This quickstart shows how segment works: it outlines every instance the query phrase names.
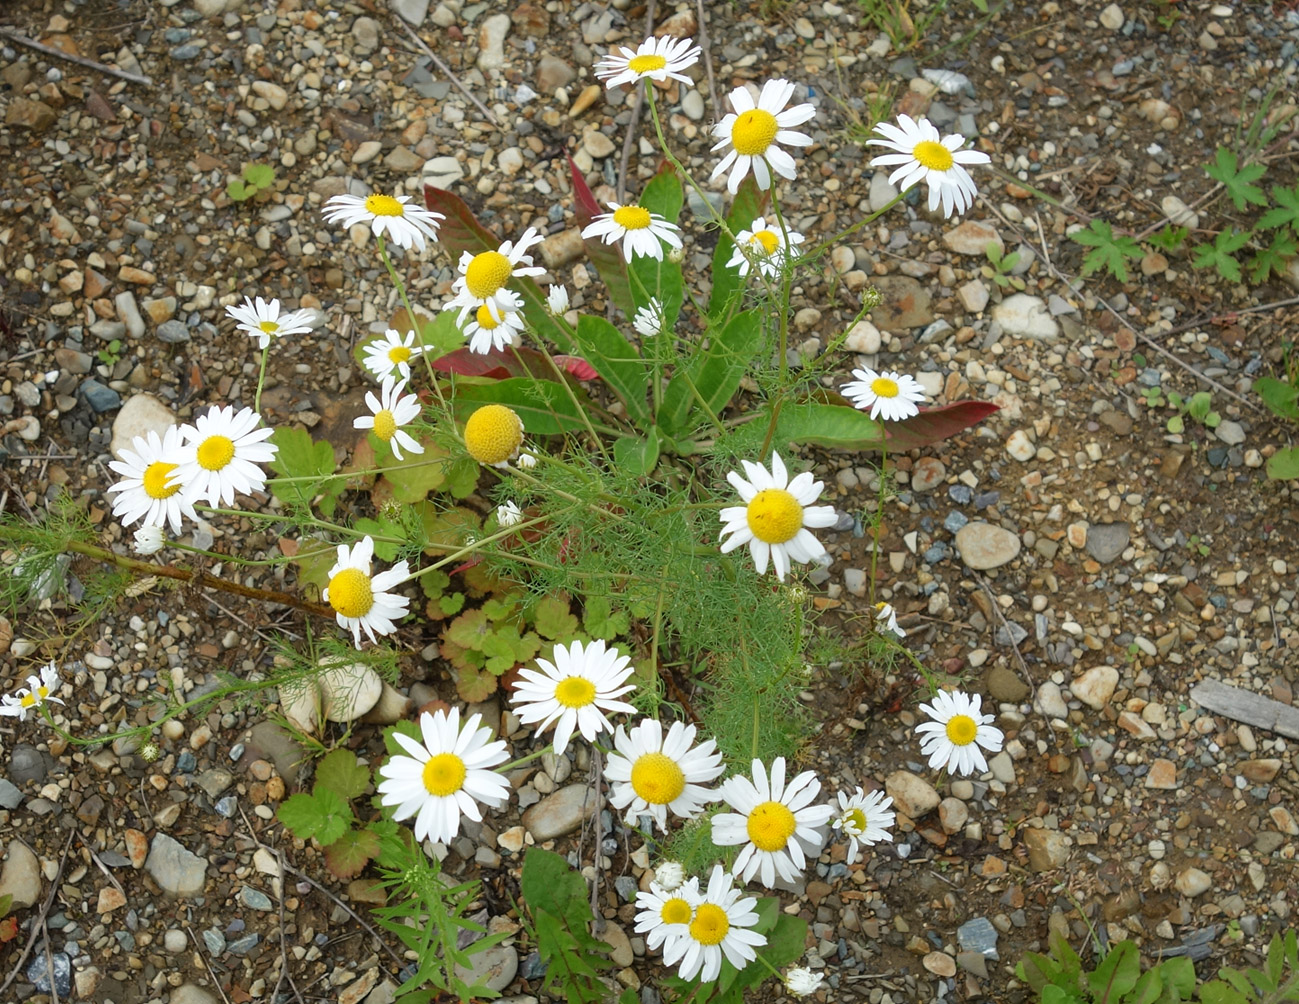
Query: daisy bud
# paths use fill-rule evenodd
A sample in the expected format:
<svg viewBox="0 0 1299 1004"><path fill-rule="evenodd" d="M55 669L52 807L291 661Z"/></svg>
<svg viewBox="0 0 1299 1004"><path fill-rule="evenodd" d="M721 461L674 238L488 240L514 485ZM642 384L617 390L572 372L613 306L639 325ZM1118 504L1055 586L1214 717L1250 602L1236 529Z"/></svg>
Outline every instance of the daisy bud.
<svg viewBox="0 0 1299 1004"><path fill-rule="evenodd" d="M673 264L681 264L685 256L684 248L680 247L673 247L666 254L667 260Z"/></svg>
<svg viewBox="0 0 1299 1004"><path fill-rule="evenodd" d="M133 550L138 554L144 556L155 554L165 546L165 536L161 527L153 525L146 525L135 532Z"/></svg>
<svg viewBox="0 0 1299 1004"><path fill-rule="evenodd" d="M799 997L805 997L814 994L824 980L824 975L805 968L797 968L789 971L783 981L788 991L793 995Z"/></svg>
<svg viewBox="0 0 1299 1004"><path fill-rule="evenodd" d="M685 878L684 867L677 861L666 861L657 866L655 873L655 882L666 891L674 891L682 884Z"/></svg>
<svg viewBox="0 0 1299 1004"><path fill-rule="evenodd" d="M567 312L570 302L567 288L562 285L553 285L549 287L547 298L548 311L553 315L560 316Z"/></svg>
<svg viewBox="0 0 1299 1004"><path fill-rule="evenodd" d="M527 453L521 453L517 461L517 467L525 469L530 469L535 467L537 463L536 457Z"/></svg>
<svg viewBox="0 0 1299 1004"><path fill-rule="evenodd" d="M496 508L496 512L498 523L501 527L507 527L516 525L522 520L522 512L512 500Z"/></svg>

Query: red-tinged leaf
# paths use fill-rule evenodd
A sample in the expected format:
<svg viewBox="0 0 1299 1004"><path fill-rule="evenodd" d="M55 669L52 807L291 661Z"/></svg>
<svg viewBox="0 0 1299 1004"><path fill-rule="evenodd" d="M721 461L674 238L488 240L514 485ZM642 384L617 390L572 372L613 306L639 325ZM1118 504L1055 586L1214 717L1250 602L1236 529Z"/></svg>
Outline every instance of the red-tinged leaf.
<svg viewBox="0 0 1299 1004"><path fill-rule="evenodd" d="M592 365L584 359L576 356L559 355L554 357L556 363L566 372L571 374L581 381L600 380L599 375Z"/></svg>
<svg viewBox="0 0 1299 1004"><path fill-rule="evenodd" d="M605 244L600 237L583 239L588 257L605 283L612 301L629 317L633 316L636 310L626 263L623 258L618 244ZM582 173L570 156L569 163L574 195L576 220L579 227L584 230L596 216L604 212L587 185Z"/></svg>
<svg viewBox="0 0 1299 1004"><path fill-rule="evenodd" d="M958 401L947 405L923 409L917 415L903 421L885 423L890 451L901 452L934 444L950 438L985 419L999 410L999 406L985 401Z"/></svg>
<svg viewBox="0 0 1299 1004"><path fill-rule="evenodd" d="M0 943L7 943L13 940L18 934L18 924L16 916L9 916L0 921Z"/></svg>
<svg viewBox="0 0 1299 1004"><path fill-rule="evenodd" d="M341 880L347 880L353 878L361 872L369 861L379 853L379 837L368 829L348 831L324 849L324 855L327 868L336 877Z"/></svg>
<svg viewBox="0 0 1299 1004"><path fill-rule="evenodd" d="M496 251L503 241L480 224L470 209L459 197L448 191L425 185L424 195L427 208L446 217L439 227L438 240L457 263L465 250L474 255L487 251ZM572 347L567 336L548 311L545 296L538 284L528 277L510 279L510 287L520 293L525 301L524 314L533 330L566 351Z"/></svg>
<svg viewBox="0 0 1299 1004"><path fill-rule="evenodd" d="M480 703L488 699L498 688L498 678L486 670L470 668L460 668L453 674L456 690L461 699L468 703Z"/></svg>
<svg viewBox="0 0 1299 1004"><path fill-rule="evenodd" d="M431 361L433 368L440 372L495 379L505 379L511 377L527 377L558 382L555 371L542 353L535 349L518 346L507 350L492 350L485 354L470 352L469 348L463 348ZM577 356L559 355L552 357L559 369L580 380L599 379L599 375L585 359Z"/></svg>

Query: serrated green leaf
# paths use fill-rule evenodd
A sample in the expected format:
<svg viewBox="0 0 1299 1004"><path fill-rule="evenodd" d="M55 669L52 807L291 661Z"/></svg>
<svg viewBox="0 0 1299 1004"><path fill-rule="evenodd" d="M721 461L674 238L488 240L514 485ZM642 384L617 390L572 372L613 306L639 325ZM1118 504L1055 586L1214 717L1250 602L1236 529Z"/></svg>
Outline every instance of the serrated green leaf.
<svg viewBox="0 0 1299 1004"><path fill-rule="evenodd" d="M355 818L350 807L338 794L327 788L317 788L311 795L299 794L292 796L281 804L278 814L280 820L297 838L305 840L313 838L323 846L327 846L339 838L348 828Z"/></svg>
<svg viewBox="0 0 1299 1004"><path fill-rule="evenodd" d="M455 499L463 499L472 494L476 489L481 470L480 466L471 457L462 457L452 462L445 468L446 480L445 488Z"/></svg>
<svg viewBox="0 0 1299 1004"><path fill-rule="evenodd" d="M1250 280L1255 284L1265 282L1273 273L1282 278L1286 273L1290 259L1299 253L1299 241L1290 230L1279 230L1274 234L1268 247L1256 252L1250 262Z"/></svg>
<svg viewBox="0 0 1299 1004"><path fill-rule="evenodd" d="M1292 480L1299 479L1299 447L1292 446L1279 450L1268 459L1266 470L1269 478L1276 480Z"/></svg>
<svg viewBox="0 0 1299 1004"><path fill-rule="evenodd" d="M1267 205L1265 193L1253 183L1261 178L1267 169L1263 164L1251 164L1239 167L1235 152L1220 146L1216 151L1215 164L1205 166L1206 173L1213 179L1223 184L1237 210L1245 210L1248 204Z"/></svg>
<svg viewBox="0 0 1299 1004"><path fill-rule="evenodd" d="M410 756L408 752L393 739L394 734L402 734L418 742L423 742L421 728L417 722L407 719L398 722L384 730L384 739L385 747L389 756L402 755Z"/></svg>
<svg viewBox="0 0 1299 1004"><path fill-rule="evenodd" d="M268 481L267 486L274 496L289 504L310 508L313 499L318 493L337 494L343 489L344 479L332 477L336 466L332 445L327 442L314 442L309 432L301 427L279 426L268 440L277 447L276 456L267 466L282 478L303 480L283 481L277 478Z"/></svg>
<svg viewBox="0 0 1299 1004"><path fill-rule="evenodd" d="M536 630L543 638L566 641L578 631L578 621L571 611L571 604L567 597L550 595L540 599L533 608L533 622Z"/></svg>
<svg viewBox="0 0 1299 1004"><path fill-rule="evenodd" d="M606 595L586 596L583 602L583 624L587 633L593 637L609 641L627 632L630 624L628 613L624 610L613 611L611 599Z"/></svg>
<svg viewBox="0 0 1299 1004"><path fill-rule="evenodd" d="M389 451L376 452L378 466L384 471L383 477L391 487L393 497L401 503L421 503L429 494L443 487L448 466L446 450L430 435L417 437L425 451L420 454L406 453L400 461Z"/></svg>
<svg viewBox="0 0 1299 1004"><path fill-rule="evenodd" d="M481 650L484 640L489 637L493 629L484 610L480 607L462 613L449 623L443 632L443 638L466 649Z"/></svg>
<svg viewBox="0 0 1299 1004"><path fill-rule="evenodd" d="M1271 209L1260 218L1258 223L1259 229L1272 229L1288 225L1299 233L1299 183L1289 189L1274 185L1272 191L1273 199L1278 203L1277 207Z"/></svg>
<svg viewBox="0 0 1299 1004"><path fill-rule="evenodd" d="M1150 244L1168 251L1174 251L1182 245L1190 232L1188 227L1169 224L1148 238Z"/></svg>
<svg viewBox="0 0 1299 1004"><path fill-rule="evenodd" d="M358 764L355 754L348 749L336 749L327 754L318 764L316 774L316 789L323 787L332 791L345 800L356 798L363 794L369 785L371 771L366 767Z"/></svg>
<svg viewBox="0 0 1299 1004"><path fill-rule="evenodd" d="M458 613L463 609L466 598L462 592L457 591L449 596L442 596L439 600L439 608L445 616L452 616Z"/></svg>
<svg viewBox="0 0 1299 1004"><path fill-rule="evenodd" d="M399 537L405 539L405 529L398 523L393 522L381 514L377 520L365 517L353 521L352 528L360 533L370 535L374 541L374 555L386 562L393 562L403 545L386 540L377 539L383 537Z"/></svg>
<svg viewBox="0 0 1299 1004"><path fill-rule="evenodd" d="M1126 259L1138 259L1144 256L1140 246L1130 237L1114 235L1110 222L1097 218L1092 220L1088 228L1076 231L1069 235L1071 240L1092 248L1084 256L1082 275L1087 276L1103 269L1120 281L1126 282L1128 278Z"/></svg>
<svg viewBox="0 0 1299 1004"><path fill-rule="evenodd" d="M324 853L326 865L332 874L342 880L348 880L359 874L379 852L379 837L368 829L350 829L326 847Z"/></svg>

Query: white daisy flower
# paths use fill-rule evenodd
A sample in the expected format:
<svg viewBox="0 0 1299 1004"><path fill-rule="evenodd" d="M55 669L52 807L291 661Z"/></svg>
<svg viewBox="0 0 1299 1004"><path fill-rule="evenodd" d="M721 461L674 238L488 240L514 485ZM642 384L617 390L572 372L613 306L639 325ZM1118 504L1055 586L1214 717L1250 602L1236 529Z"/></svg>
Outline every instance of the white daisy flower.
<svg viewBox="0 0 1299 1004"><path fill-rule="evenodd" d="M126 527L142 518L146 526L169 525L174 535L181 532L182 516L197 522L198 518L193 506L192 493L184 489L176 473L182 461L183 451L181 429L171 425L160 440L156 431L150 430L146 437L134 437L130 449L120 449L121 460L109 461L109 468L124 477L106 490L110 493L120 493L113 501L113 513Z"/></svg>
<svg viewBox="0 0 1299 1004"><path fill-rule="evenodd" d="M436 240L439 222L445 219L445 215L410 204L411 196L390 196L376 193L365 197L344 194L329 198L322 211L326 222L338 223L347 229L359 223L367 223L376 237L386 234L391 243L404 249L415 248L422 252L426 246L425 239Z"/></svg>
<svg viewBox="0 0 1299 1004"><path fill-rule="evenodd" d="M866 368L853 370L852 375L858 379L842 385L841 391L859 410L870 410L870 418L888 421L901 421L918 414L918 404L925 400L925 391L915 378L892 371L879 372Z"/></svg>
<svg viewBox="0 0 1299 1004"><path fill-rule="evenodd" d="M515 411L504 405L496 404L486 404L474 411L467 420L464 429L464 439L467 451L477 462L503 469L513 460L518 458L521 466L526 466L519 454L524 432L522 420Z"/></svg>
<svg viewBox="0 0 1299 1004"><path fill-rule="evenodd" d="M665 739L660 721L646 718L628 732L620 724L614 734L615 752L609 753L604 775L612 783L609 800L613 808L625 811L624 820L631 825L640 814L648 814L666 833L668 812L682 818L692 818L715 796L700 785L716 779L725 769L714 740L709 739L691 750L697 731L695 726L676 722L672 724Z"/></svg>
<svg viewBox="0 0 1299 1004"><path fill-rule="evenodd" d="M662 260L664 242L671 247L682 247L682 242L677 233L679 227L664 218L637 205L621 205L610 201L612 212L599 215L580 233L583 238L600 237L606 245L622 239L622 257L629 262L637 255Z"/></svg>
<svg viewBox="0 0 1299 1004"><path fill-rule="evenodd" d="M669 940L664 948L663 963L670 966L680 963L678 974L682 980L709 982L716 980L720 974L723 955L738 971L756 958L756 949L767 944L766 936L750 930L759 918L754 909L757 903L756 897L742 897L742 890L732 888L733 876L725 872L720 865L715 865L706 890L687 897L695 911L684 936Z"/></svg>
<svg viewBox="0 0 1299 1004"><path fill-rule="evenodd" d="M782 232L777 222L769 225L763 216L751 222L749 229L737 232L732 256L727 263L728 268L738 266L739 276L748 276L751 264L756 266L765 276L775 277L789 258L791 247L804 243L805 236L794 231Z"/></svg>
<svg viewBox="0 0 1299 1004"><path fill-rule="evenodd" d="M666 861L661 863L656 867L654 880L662 888L667 891L673 891L680 887L685 879L684 867L678 861Z"/></svg>
<svg viewBox="0 0 1299 1004"><path fill-rule="evenodd" d="M405 380L409 380L411 376L410 360L424 352L424 345L416 343L416 333L410 330L403 335L394 329L388 329L383 337L374 339L365 345L363 364L379 380L396 372Z"/></svg>
<svg viewBox="0 0 1299 1004"><path fill-rule="evenodd" d="M961 150L966 138L958 134L943 137L927 119L914 120L906 114L900 114L897 125L879 122L874 129L886 138L868 140L869 144L883 146L898 152L875 157L869 162L873 166L898 166L889 177L890 184L898 184L901 191L905 192L922 180L928 185L928 209L932 212L941 204L944 217L950 218L955 213L965 213L972 205L978 189L964 166L990 163L989 155L973 150Z"/></svg>
<svg viewBox="0 0 1299 1004"><path fill-rule="evenodd" d="M367 391L365 401L373 414L354 419L353 428L372 430L378 438L389 444L396 459L403 460L403 448L413 454L422 454L425 448L401 427L421 416L422 407L417 396L413 394L402 396L407 384L388 375L383 381L380 398Z"/></svg>
<svg viewBox="0 0 1299 1004"><path fill-rule="evenodd" d="M876 613L875 618L877 630L894 634L899 638L905 637L906 633L898 624L895 610L891 605L885 602L875 604Z"/></svg>
<svg viewBox="0 0 1299 1004"><path fill-rule="evenodd" d="M448 713L440 708L436 713L424 712L419 720L423 743L395 730L392 738L411 756L393 755L379 768L381 805L394 807L393 819L399 821L415 815L414 832L417 841L428 839L444 844L452 843L459 830L461 814L479 823L482 819L479 802L493 809L505 804L511 788L507 779L492 769L509 759L505 741L491 741L492 729L481 726L482 716L474 713L461 727L458 707Z"/></svg>
<svg viewBox="0 0 1299 1004"><path fill-rule="evenodd" d="M493 314L487 305L479 306L463 332L473 353L486 354L494 348L500 352L510 345L518 344L525 322L521 309L523 305L522 297L506 289L499 295L507 305L500 311L499 316Z"/></svg>
<svg viewBox="0 0 1299 1004"><path fill-rule="evenodd" d="M929 757L929 767L939 769L946 767L948 773L965 775L988 770L982 749L995 753L1002 749L1005 733L991 724L996 716L981 714L981 695L970 695L960 691L938 691L930 705L921 704L919 709L934 720L917 725L916 732L920 737L922 754Z"/></svg>
<svg viewBox="0 0 1299 1004"><path fill-rule="evenodd" d="M814 859L819 853L824 839L818 828L827 822L833 811L829 805L811 805L822 787L812 771L801 772L787 786L785 782L786 760L781 756L772 763L769 783L766 769L759 759L752 760L753 779L739 775L727 778L717 793L737 813L720 813L712 817L712 841L718 846L745 845L733 863L737 873L746 884L756 873L765 887L773 887L777 877L792 884L806 867L808 854Z"/></svg>
<svg viewBox="0 0 1299 1004"><path fill-rule="evenodd" d="M371 641L376 641L376 635L387 635L396 631L396 622L407 614L410 601L407 597L385 591L399 585L410 575L407 560L401 560L389 570L372 576L370 570L374 549L373 538L367 536L350 549L345 545L338 545L336 562L329 572L329 582L321 596L334 609L339 626L352 632L357 649L361 644L360 636L363 629Z"/></svg>
<svg viewBox="0 0 1299 1004"><path fill-rule="evenodd" d="M547 306L550 313L555 316L562 316L568 311L570 304L569 294L566 287L562 285L553 285L549 287L547 298Z"/></svg>
<svg viewBox="0 0 1299 1004"><path fill-rule="evenodd" d="M50 662L40 670L39 676L33 675L27 678L27 687L20 689L14 694L0 697L0 715L16 717L21 721L25 721L27 712L38 708L47 701L60 704L65 703L54 695L60 683L55 662Z"/></svg>
<svg viewBox="0 0 1299 1004"><path fill-rule="evenodd" d="M782 981L790 994L797 997L806 997L815 993L820 987L825 978L823 973L818 973L806 968L796 968L788 971Z"/></svg>
<svg viewBox="0 0 1299 1004"><path fill-rule="evenodd" d="M529 248L545 239L536 228L529 227L517 242L505 241L496 251L485 251L476 255L464 250L458 263L459 276L452 285L454 296L441 309L460 308L459 321L463 321L470 310L486 305L494 318L500 319L503 312L509 309L514 297L505 287L511 278L542 275L546 269L532 266L532 256L525 253Z"/></svg>
<svg viewBox="0 0 1299 1004"><path fill-rule="evenodd" d="M605 641L597 639L584 647L580 641L573 641L569 647L557 643L553 651L553 663L540 658L536 660L540 671L522 668L511 699L523 724L534 725L539 734L555 724L554 753L559 756L564 752L574 731L578 731L589 742L594 742L598 734L613 728L604 712L636 712L632 705L616 699L636 688L634 684L624 683L633 671L629 657L620 654L617 648L606 648Z"/></svg>
<svg viewBox="0 0 1299 1004"><path fill-rule="evenodd" d="M695 82L681 72L698 61L701 51L692 38L678 39L671 37L651 37L642 42L634 52L626 46L619 46L619 53L610 53L596 63L594 76L604 80L610 89L625 83L634 83L640 80L664 81L670 78L691 85Z"/></svg>
<svg viewBox="0 0 1299 1004"><path fill-rule="evenodd" d="M731 148L710 175L712 181L731 168L727 189L735 195L744 176L751 170L759 188L765 190L771 187L771 171L791 181L796 176L794 159L779 144L804 147L812 145L812 138L803 133L790 130L814 117L815 109L809 102L785 109L795 90L795 84L782 79L773 79L764 83L756 104L747 89L741 85L731 92L729 99L734 110L713 128L718 141L711 150Z"/></svg>
<svg viewBox="0 0 1299 1004"><path fill-rule="evenodd" d="M134 532L134 540L133 551L142 556L147 556L155 554L165 546L166 540L164 532L160 526L146 525Z"/></svg>
<svg viewBox="0 0 1299 1004"><path fill-rule="evenodd" d="M666 942L688 936L688 926L694 917L694 909L691 900L698 895L698 879L692 878L687 882L671 889L663 887L656 881L652 881L649 891L639 891L636 900L635 932L645 934L647 947L652 950L657 949Z"/></svg>
<svg viewBox="0 0 1299 1004"><path fill-rule="evenodd" d="M504 528L516 525L522 520L522 512L514 501L511 500L497 507L496 512L497 520L500 527Z"/></svg>
<svg viewBox="0 0 1299 1004"><path fill-rule="evenodd" d="M232 405L224 408L213 406L205 415L199 416L193 426L185 425L180 430L184 442L175 476L192 498L206 498L208 504L214 506L220 502L232 506L237 491L248 495L265 488L265 474L258 465L273 460L278 450L275 444L264 442L275 431L268 427L258 428L262 418L250 408L244 408L236 414Z"/></svg>
<svg viewBox="0 0 1299 1004"><path fill-rule="evenodd" d="M633 327L638 333L647 338L656 336L661 333L665 319L662 303L656 297L652 297L648 305L637 310L633 320Z"/></svg>
<svg viewBox="0 0 1299 1004"><path fill-rule="evenodd" d="M237 306L231 305L226 308L226 313L237 322L237 330L241 330L258 340L259 349L266 349L273 338L308 332L315 326L318 318L314 310L300 310L281 315L279 299L272 299L268 302L259 296L254 300L246 296L243 303Z"/></svg>
<svg viewBox="0 0 1299 1004"><path fill-rule="evenodd" d="M749 544L758 574L765 574L769 557L780 581L784 580L790 569L790 559L803 563L828 560L825 549L807 529L831 526L838 520L833 506L811 506L821 495L824 483L814 480L811 472L804 472L789 480L785 466L778 454L773 453L771 473L759 464L741 460L748 481L732 470L726 478L740 495L745 505L722 508L720 515L723 525L720 537L732 536L721 545L721 553L727 553L745 543Z"/></svg>
<svg viewBox="0 0 1299 1004"><path fill-rule="evenodd" d="M892 835L887 831L894 823L897 814L888 810L893 800L877 791L867 794L858 786L854 795L848 795L841 790L838 794L840 812L831 819L831 828L849 837L849 847L845 863L851 865L857 858L859 843L870 847L881 841L892 841Z"/></svg>

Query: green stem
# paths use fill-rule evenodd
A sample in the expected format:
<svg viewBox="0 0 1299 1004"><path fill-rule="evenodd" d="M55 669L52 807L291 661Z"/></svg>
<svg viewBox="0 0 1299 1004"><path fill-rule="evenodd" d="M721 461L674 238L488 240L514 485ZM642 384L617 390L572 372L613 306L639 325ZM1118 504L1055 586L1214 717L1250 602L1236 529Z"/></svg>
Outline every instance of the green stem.
<svg viewBox="0 0 1299 1004"><path fill-rule="evenodd" d="M267 346L261 353L261 360L257 385L256 387L254 405L254 412L260 416L260 399L263 390L270 351L270 341Z"/></svg>
<svg viewBox="0 0 1299 1004"><path fill-rule="evenodd" d="M563 387L581 418L592 440L606 461L610 459L602 440L597 433L588 415L586 409L577 398L565 374L560 368L543 342L538 338L537 344L540 351L549 364L559 383ZM511 348L520 364L526 370L526 365L512 344Z"/></svg>
<svg viewBox="0 0 1299 1004"><path fill-rule="evenodd" d="M876 571L884 520L884 510L886 498L887 458L887 434L881 442L881 459L878 479L877 508L874 526L868 599L872 618L875 616L876 588Z"/></svg>
<svg viewBox="0 0 1299 1004"><path fill-rule="evenodd" d="M518 759L493 769L498 773L505 774L545 755L554 751L553 743L541 750L530 753Z"/></svg>
<svg viewBox="0 0 1299 1004"><path fill-rule="evenodd" d="M219 508L200 505L195 510L204 513L261 519L270 522L292 522L301 527L309 526L335 532L357 538L369 536L378 542L402 544L406 543L406 539L365 533L350 527L310 517L301 520L293 519L282 514ZM216 554L223 560L242 561L235 556ZM171 544L185 550L198 550L183 545ZM197 551L198 553L211 554L212 552ZM384 473L381 469L372 473Z"/></svg>
<svg viewBox="0 0 1299 1004"><path fill-rule="evenodd" d="M877 211L868 215L861 220L840 231L809 249L805 249L800 257L812 257L837 244L844 239L880 217L904 198L906 192L899 192L895 197Z"/></svg>
<svg viewBox="0 0 1299 1004"><path fill-rule="evenodd" d="M779 320L778 365L779 375L777 397L773 407L764 439L758 455L760 461L765 458L773 440L782 407L787 393L788 363L787 354L788 348L789 302L792 280L788 259L782 264L781 281L781 293L777 311ZM783 234L788 234L774 187L771 191L772 206Z"/></svg>
<svg viewBox="0 0 1299 1004"><path fill-rule="evenodd" d="M376 242L379 254L399 295L418 346L423 344L422 332L420 331L418 318L408 298L405 285L396 270L387 251L385 239L382 234L376 234ZM421 351L419 355L423 361L430 383L444 410L448 407L430 360L425 352Z"/></svg>
<svg viewBox="0 0 1299 1004"><path fill-rule="evenodd" d="M657 107L652 84L646 81L646 91L651 117L660 148L663 152L665 157L684 178L695 191L703 203L714 223L734 242L735 237L726 220L712 205L704 191L684 165L678 160L669 147L663 130Z"/></svg>

